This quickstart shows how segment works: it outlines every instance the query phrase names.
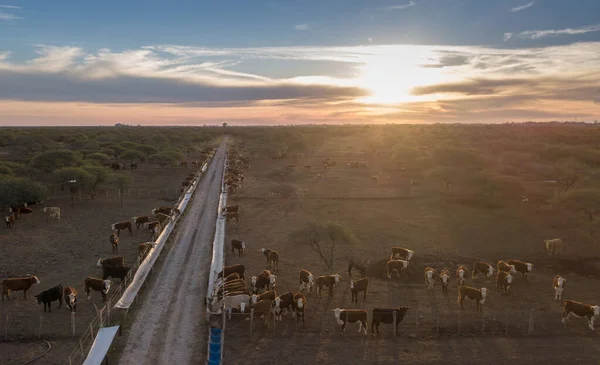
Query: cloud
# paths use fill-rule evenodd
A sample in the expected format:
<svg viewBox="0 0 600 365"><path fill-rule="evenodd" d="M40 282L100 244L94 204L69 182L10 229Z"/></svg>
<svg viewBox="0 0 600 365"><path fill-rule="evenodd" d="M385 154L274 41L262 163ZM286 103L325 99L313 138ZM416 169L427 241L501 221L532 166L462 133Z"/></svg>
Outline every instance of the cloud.
<svg viewBox="0 0 600 365"><path fill-rule="evenodd" d="M530 30L517 33L504 33L504 40L506 41L514 37L524 39L529 39L533 40L551 36L568 35L577 35L600 31L600 24L595 24L597 25L593 25L575 28L568 28L556 30Z"/></svg>
<svg viewBox="0 0 600 365"><path fill-rule="evenodd" d="M518 12L526 9L531 7L536 3L532 2L529 2L529 3L519 6L511 8L510 11L513 12Z"/></svg>
<svg viewBox="0 0 600 365"><path fill-rule="evenodd" d="M22 7L11 5L4 5L0 4L0 8L11 9L22 9Z"/></svg>
<svg viewBox="0 0 600 365"><path fill-rule="evenodd" d="M398 10L402 10L415 6L417 3L414 1L410 1L410 2L406 4L403 4L388 6L381 9L391 11Z"/></svg>
<svg viewBox="0 0 600 365"><path fill-rule="evenodd" d="M308 29L308 25L306 24L299 24L294 27L295 30L306 30Z"/></svg>
<svg viewBox="0 0 600 365"><path fill-rule="evenodd" d="M441 57L437 63L431 64L426 64L421 67L428 68L442 68L447 67L460 66L465 65L469 63L469 57L464 55L447 55Z"/></svg>
<svg viewBox="0 0 600 365"><path fill-rule="evenodd" d="M23 19L23 18L9 13L1 12L0 13L0 22L3 21L11 21Z"/></svg>

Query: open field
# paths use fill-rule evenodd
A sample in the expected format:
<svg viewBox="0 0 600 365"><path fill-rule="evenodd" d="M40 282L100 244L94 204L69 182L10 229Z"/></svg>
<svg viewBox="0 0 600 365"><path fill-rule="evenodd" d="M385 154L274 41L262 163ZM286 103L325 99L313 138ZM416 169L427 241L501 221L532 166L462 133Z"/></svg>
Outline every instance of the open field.
<svg viewBox="0 0 600 365"><path fill-rule="evenodd" d="M6 300L0 307L0 351L3 355L2 364L21 364L45 351L47 345L38 339L39 335L52 343L52 350L37 362L45 364L63 364L80 337L85 331L89 331L89 322L95 317L95 307L86 298L84 290L84 279L88 276L101 276L101 269L96 267L97 259L114 256L109 241L112 223L130 219L134 216L149 215L154 207L175 204L179 196L180 183L190 171L197 170L195 166L163 168L155 164L140 162L137 170L127 170L121 173L131 176L131 182L124 192L124 203L122 208L116 187L108 182L97 185L99 195L91 201L87 187L82 187L81 201L77 193L72 207L68 190L63 192L49 173L46 177L33 171L29 176L49 186L47 198L40 205L32 206L33 214L21 215L11 230L3 226L0 232L0 278L19 277L34 273L42 282L28 290L28 300L24 301L22 292L11 293L11 301ZM34 294L59 284L75 287L79 294L76 318L76 335L72 338L68 308L58 308L58 302L52 302L52 313L43 313L43 306L38 306ZM131 266L138 256L138 244L150 240L150 233L142 226L138 232L134 225L133 236L122 230L120 237L119 254L124 256L126 265ZM61 207L61 219L47 221L42 209L45 205ZM16 147L4 145L3 162L19 161ZM181 160L193 161L200 158L198 150L207 144L200 144ZM92 291L92 302L100 308L103 302L99 293ZM153 133L156 129L144 129L134 140L139 141L147 133ZM20 165L12 171L26 171L28 162L25 158ZM119 279L113 279L113 291L120 284ZM106 128L108 137L118 129ZM89 129L78 129L84 133L91 133ZM186 144L181 144L182 149L188 148ZM47 135L52 136L52 128Z"/></svg>
<svg viewBox="0 0 600 365"><path fill-rule="evenodd" d="M583 148L598 157L596 147L581 140L598 138L598 127L556 126L429 126L415 132L416 126L351 127L365 132L332 137L323 142L317 137L303 150L288 152L288 157L278 160L271 158L278 150L267 146L261 136L237 136L238 148L253 157L241 189L229 196L228 205L240 204L241 223L228 223L226 240L227 264L244 263L248 278L266 268L266 261L258 251L262 247L278 250L281 257L277 278L277 294L299 290L297 270L305 268L316 276L335 273L343 275L333 297L316 298L314 293L307 294L308 307L306 323L296 325L289 314L273 328L265 329L261 320L255 320L253 337L249 338L249 322L237 315L227 324L224 362L233 364L356 363L481 363L482 359L491 364L543 362L559 364L569 360L587 364L597 363L600 353L595 333L590 332L584 320L571 319L569 328L564 329L561 323L562 303L553 299L552 278L558 273L569 280L563 298L594 304L600 303L598 260L599 249L595 241L596 220L589 222L584 214L567 203L568 193L592 188L599 159L578 170L576 182L566 190L558 183L547 183L559 162L544 160L545 148ZM453 276L447 297L442 294L439 278L431 295L425 288L423 270L428 265L440 271L445 266L453 274L459 265L471 266L475 260L486 260L494 264L501 259L517 259L534 263L533 272L524 280L518 275L509 297L496 292L495 284L469 278L466 285L490 288L482 315L476 313L474 302L467 301L462 314L456 301L457 285ZM391 325L382 325L379 338L356 333L357 325L349 325L345 334L341 336L332 311L335 307L368 309L400 306L411 307L394 342ZM357 238L356 242L337 242L332 267L328 269L307 243L295 238L307 222L338 222ZM436 149L447 148L446 157L455 152L447 146L472 149L485 161L456 177L450 190L435 172L444 156L436 155ZM350 303L347 264L349 258L370 259L368 296L364 301L360 293L357 306ZM408 270L398 278L387 279L384 267L393 246L407 247L416 251ZM563 256L547 256L543 239L563 238L565 249ZM518 167L510 166L507 161L512 148L531 148ZM232 238L246 241L247 248L243 259L231 254L229 243ZM443 166L456 169L469 164L468 154ZM367 161L367 169L345 167L350 161ZM493 184L509 173L513 178L511 185ZM578 135L577 142L554 142L556 138ZM337 165L324 170L321 163L329 156ZM491 183L479 180L483 171L491 175ZM502 151L488 151L491 144L502 144ZM393 152L404 153L401 163L393 158ZM510 133L521 136L522 143L508 138ZM297 195L296 189L309 189ZM330 241L320 243L328 249Z"/></svg>

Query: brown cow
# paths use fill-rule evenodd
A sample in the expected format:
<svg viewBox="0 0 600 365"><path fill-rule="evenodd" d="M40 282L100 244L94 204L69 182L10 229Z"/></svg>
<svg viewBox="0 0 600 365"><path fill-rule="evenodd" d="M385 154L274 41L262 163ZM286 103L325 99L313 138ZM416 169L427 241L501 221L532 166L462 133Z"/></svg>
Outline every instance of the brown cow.
<svg viewBox="0 0 600 365"><path fill-rule="evenodd" d="M292 305L292 310L293 312L292 315L294 319L295 317L296 323L298 323L298 319L301 315L302 319L302 322L305 323L306 300L306 298L302 293L298 292L294 294L294 299Z"/></svg>
<svg viewBox="0 0 600 365"><path fill-rule="evenodd" d="M324 286L329 288L329 295L333 297L333 289L341 280L341 276L338 274L334 274L332 275L320 276L316 278L315 282L316 288L316 293L317 297L321 297L321 291Z"/></svg>
<svg viewBox="0 0 600 365"><path fill-rule="evenodd" d="M9 301L10 299L9 295L11 291L24 291L24 298L27 299L27 295L26 294L30 287L35 284L39 284L41 282L36 276L32 275L24 278L12 278L6 279L2 281L2 303L5 295Z"/></svg>
<svg viewBox="0 0 600 365"><path fill-rule="evenodd" d="M345 309L336 308L334 311L334 315L337 323L341 325L341 333L345 332L346 323L354 323L358 322L359 326L358 331L359 333L364 330L364 334L367 335L367 328L368 324L367 322L368 314L366 310L349 309Z"/></svg>
<svg viewBox="0 0 600 365"><path fill-rule="evenodd" d="M353 303L357 303L358 301L358 293L362 291L364 294L363 299L365 300L367 296L367 290L369 281L367 277L365 277L358 280L351 280L350 283L350 290L352 295L351 302Z"/></svg>
<svg viewBox="0 0 600 365"><path fill-rule="evenodd" d="M141 225L150 221L150 217L148 216L141 216L139 217L132 217L132 221L136 224L138 231Z"/></svg>
<svg viewBox="0 0 600 365"><path fill-rule="evenodd" d="M120 230L124 230L126 229L128 230L130 235L133 235L132 230L132 222L130 221L123 221L121 222L115 223L111 225L111 229L114 231L116 230L118 235L120 235Z"/></svg>
<svg viewBox="0 0 600 365"><path fill-rule="evenodd" d="M267 267L269 268L274 264L276 268L277 269L278 269L279 259L279 253L276 251L270 249L264 248L262 248L259 250L266 259L267 261Z"/></svg>
<svg viewBox="0 0 600 365"><path fill-rule="evenodd" d="M69 286L65 288L64 289L64 300L68 307L71 313L72 312L76 312L76 306L78 294L76 290L73 287Z"/></svg>
<svg viewBox="0 0 600 365"><path fill-rule="evenodd" d="M117 234L115 233L114 233L110 235L110 242L112 247L112 251L118 253L119 238Z"/></svg>
<svg viewBox="0 0 600 365"><path fill-rule="evenodd" d="M477 289L472 287L466 286L460 286L458 290L458 303L460 304L461 310L464 309L464 299L468 298L476 302L477 311L481 313L481 306L485 301L487 293L487 289L485 288Z"/></svg>

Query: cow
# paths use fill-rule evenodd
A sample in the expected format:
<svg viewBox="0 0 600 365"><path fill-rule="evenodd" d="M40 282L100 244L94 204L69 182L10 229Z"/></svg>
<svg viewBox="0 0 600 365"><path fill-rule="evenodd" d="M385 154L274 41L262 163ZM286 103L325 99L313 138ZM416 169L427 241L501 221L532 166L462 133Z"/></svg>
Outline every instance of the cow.
<svg viewBox="0 0 600 365"><path fill-rule="evenodd" d="M117 234L120 234L120 230L124 230L126 229L128 230L130 235L133 235L132 230L132 222L130 221L124 221L116 223L115 223L111 225L111 229L114 231L115 230L117 230Z"/></svg>
<svg viewBox="0 0 600 365"><path fill-rule="evenodd" d="M138 245L138 255L140 258L140 262L144 260L150 252L151 248L155 247L155 242L146 242Z"/></svg>
<svg viewBox="0 0 600 365"><path fill-rule="evenodd" d="M302 293L298 292L294 294L294 296L292 306L292 311L293 311L292 315L295 319L297 324L298 322L299 317L302 317L302 322L305 323L306 300L306 298Z"/></svg>
<svg viewBox="0 0 600 365"><path fill-rule="evenodd" d="M264 325L267 327L272 317L273 300L269 299L263 299L253 302L251 300L250 308L254 310L254 315L260 317L264 317Z"/></svg>
<svg viewBox="0 0 600 365"><path fill-rule="evenodd" d="M258 251L266 258L267 262L267 267L270 268L273 263L276 267L276 269L278 269L279 261L279 253L276 251L270 249L264 248L262 248Z"/></svg>
<svg viewBox="0 0 600 365"><path fill-rule="evenodd" d="M445 268L440 272L439 276L442 288L443 295L444 294L448 294L448 287L450 280L451 276L449 271Z"/></svg>
<svg viewBox="0 0 600 365"><path fill-rule="evenodd" d="M309 270L301 269L298 274L299 278L300 289L299 289L301 292L306 289L308 289L311 294L313 289L314 283L314 278L313 274L308 271Z"/></svg>
<svg viewBox="0 0 600 365"><path fill-rule="evenodd" d="M350 279L352 276L352 268L357 268L360 272L360 276L365 278L367 269L370 263L370 260L366 259L361 261L357 259L354 258L349 260L348 265L348 272Z"/></svg>
<svg viewBox="0 0 600 365"><path fill-rule="evenodd" d="M465 279L465 275L468 271L466 267L467 266L462 265L457 269L456 274L456 276L458 281L458 285L460 286L464 285Z"/></svg>
<svg viewBox="0 0 600 365"><path fill-rule="evenodd" d="M71 313L76 312L76 306L78 293L77 292L73 287L69 286L65 288L63 292L64 296L64 300L70 311Z"/></svg>
<svg viewBox="0 0 600 365"><path fill-rule="evenodd" d="M105 280L110 277L113 278L119 278L122 283L129 272L131 268L123 266L115 267L111 266L107 266L102 268L102 279Z"/></svg>
<svg viewBox="0 0 600 365"><path fill-rule="evenodd" d="M110 236L110 242L112 247L112 251L118 253L119 238L117 234L116 233L112 233Z"/></svg>
<svg viewBox="0 0 600 365"><path fill-rule="evenodd" d="M498 260L497 267L498 271L504 271L509 273L512 275L516 274L517 271L516 270L514 265L510 265L506 262L502 260L500 260L499 262Z"/></svg>
<svg viewBox="0 0 600 365"><path fill-rule="evenodd" d="M274 290L270 290L260 294L252 294L250 298L250 304L254 303L259 302L259 301L268 299L269 300L274 300L277 296L275 291Z"/></svg>
<svg viewBox="0 0 600 365"><path fill-rule="evenodd" d="M165 225L165 223L171 219L172 217L173 216L162 213L157 213L155 216L155 220L159 222L161 227Z"/></svg>
<svg viewBox="0 0 600 365"><path fill-rule="evenodd" d="M434 287L435 280L436 270L430 267L426 267L424 272L425 282L426 288L431 291Z"/></svg>
<svg viewBox="0 0 600 365"><path fill-rule="evenodd" d="M40 281L36 276L32 275L24 278L10 278L2 280L2 302L4 302L4 296L6 296L8 300L11 300L9 296L10 292L23 291L24 293L24 298L27 299L27 290L29 290L32 285L41 283Z"/></svg>
<svg viewBox="0 0 600 365"><path fill-rule="evenodd" d="M397 308L374 308L372 311L372 322L371 331L374 335L376 330L378 336L379 334L379 327L380 323L389 324L393 324L393 313L396 312L396 328L394 329L396 334L399 333L397 329L410 307L400 306Z"/></svg>
<svg viewBox="0 0 600 365"><path fill-rule="evenodd" d="M228 317L229 321L231 318L232 310L237 308L240 312L244 313L247 306L249 306L249 300L250 296L247 294L239 294L235 295L228 295L223 298Z"/></svg>
<svg viewBox="0 0 600 365"><path fill-rule="evenodd" d="M410 261L414 253L414 251L405 248L399 247L392 247L391 252L390 260L399 259Z"/></svg>
<svg viewBox="0 0 600 365"><path fill-rule="evenodd" d="M218 275L217 277L219 278L224 276L226 277L233 273L238 273L241 279L244 279L245 266L241 264L235 264L237 265L228 266L223 269Z"/></svg>
<svg viewBox="0 0 600 365"><path fill-rule="evenodd" d="M138 217L132 217L132 220L135 224L138 231L140 227L142 224L147 223L150 221L150 217L148 216L140 216Z"/></svg>
<svg viewBox="0 0 600 365"><path fill-rule="evenodd" d="M553 279L553 285L555 296L555 300L561 300L562 298L562 293L564 289L567 280L561 276L560 275L556 275Z"/></svg>
<svg viewBox="0 0 600 365"><path fill-rule="evenodd" d="M292 307L294 300L294 292L287 292L277 297L276 297L273 303L273 313L275 317L275 320L282 321L283 316L287 313L288 309Z"/></svg>
<svg viewBox="0 0 600 365"><path fill-rule="evenodd" d="M226 213L226 220L229 221L235 219L236 223L239 223L239 216L240 218L239 212L230 212Z"/></svg>
<svg viewBox="0 0 600 365"><path fill-rule="evenodd" d="M12 228L14 227L15 217L14 213L5 217L5 220L7 228Z"/></svg>
<svg viewBox="0 0 600 365"><path fill-rule="evenodd" d="M106 267L110 266L115 267L123 266L124 262L124 257L122 256L117 256L105 259L100 258L95 266L100 267Z"/></svg>
<svg viewBox="0 0 600 365"><path fill-rule="evenodd" d="M232 239L231 242L231 253L233 254L237 248L238 252L238 257L243 257L243 252L246 247L246 243L243 241L238 240L236 239Z"/></svg>
<svg viewBox="0 0 600 365"><path fill-rule="evenodd" d="M531 263L527 263L522 261L516 260L508 260L508 264L510 265L514 265L516 271L521 273L522 274L522 278L526 278L525 277L528 272L531 272L534 265Z"/></svg>
<svg viewBox="0 0 600 365"><path fill-rule="evenodd" d="M137 170L138 166L136 162L132 162L130 165L130 169L132 170L136 169L134 170Z"/></svg>
<svg viewBox="0 0 600 365"><path fill-rule="evenodd" d="M155 208L151 211L152 215L156 216L159 213L165 214L171 216L177 216L181 214L180 210L178 208L174 207L165 206L162 206Z"/></svg>
<svg viewBox="0 0 600 365"><path fill-rule="evenodd" d="M112 280L105 280L97 278L91 277L87 277L84 282L85 286L85 290L88 300L91 300L91 295L90 291L92 290L96 291L100 291L102 296L103 301L106 301L106 296L109 291L112 284Z"/></svg>
<svg viewBox="0 0 600 365"><path fill-rule="evenodd" d="M563 243L562 239L558 238L554 238L556 239L548 239L544 240L545 246L546 249L549 255L561 255L563 250Z"/></svg>
<svg viewBox="0 0 600 365"><path fill-rule="evenodd" d="M329 288L329 295L333 297L333 288L340 282L342 278L339 274L334 274L332 275L320 276L316 278L315 282L316 288L316 293L317 297L321 297L321 291L324 286Z"/></svg>
<svg viewBox="0 0 600 365"><path fill-rule="evenodd" d="M353 303L357 303L358 301L358 293L362 291L364 293L363 298L363 300L366 300L367 294L368 285L369 281L367 277L365 277L358 280L350 280L350 290L352 295L351 302Z"/></svg>
<svg viewBox="0 0 600 365"><path fill-rule="evenodd" d="M473 265L472 274L472 279L476 279L480 273L484 274L486 278L486 282L490 282L493 274L494 273L494 269L492 265L486 262L480 261L476 261Z"/></svg>
<svg viewBox="0 0 600 365"><path fill-rule="evenodd" d="M400 276L400 274L403 270L407 268L409 262L405 260L389 260L386 265L388 279L391 279L393 271L394 272L396 272L397 276Z"/></svg>
<svg viewBox="0 0 600 365"><path fill-rule="evenodd" d="M43 210L44 213L48 213L47 220L51 219L55 219L60 220L60 208L58 207L44 207Z"/></svg>
<svg viewBox="0 0 600 365"><path fill-rule="evenodd" d="M269 270L264 270L257 276L251 276L251 285L253 293L257 293L261 289L265 290L269 289L273 289L272 286L274 287L276 278L275 276L271 274Z"/></svg>
<svg viewBox="0 0 600 365"><path fill-rule="evenodd" d="M591 331L595 331L594 324L595 320L600 314L600 306L594 305L583 304L583 303L570 300L565 300L563 306L562 322L565 328L566 328L570 316L572 315L579 318L586 317L588 320L588 326Z"/></svg>
<svg viewBox="0 0 600 365"><path fill-rule="evenodd" d="M503 289L504 294L507 295L510 293L510 289L514 278L513 277L509 272L505 271L498 271L497 276L497 284L496 282L497 291L500 291L500 289Z"/></svg>
<svg viewBox="0 0 600 365"><path fill-rule="evenodd" d="M240 212L239 205L236 205L232 206L227 206L223 208L222 209L222 213L232 213L236 212L238 213Z"/></svg>
<svg viewBox="0 0 600 365"><path fill-rule="evenodd" d="M358 322L359 324L358 332L364 331L364 334L367 335L367 328L368 324L367 322L368 314L366 310L349 309L345 309L335 308L334 311L334 315L337 322L341 327L341 332L343 335L347 323L354 323Z"/></svg>
<svg viewBox="0 0 600 365"><path fill-rule="evenodd" d="M41 292L40 294L35 295L39 304L44 304L44 312L46 312L46 307L48 308L48 312L51 312L51 302L58 300L59 302L59 308L63 307L62 306L63 287L60 283L59 285Z"/></svg>
<svg viewBox="0 0 600 365"><path fill-rule="evenodd" d="M472 287L466 286L460 286L458 289L458 302L462 311L464 308L464 299L468 298L476 302L476 307L478 312L482 312L482 305L486 301L487 289L483 286L480 290Z"/></svg>

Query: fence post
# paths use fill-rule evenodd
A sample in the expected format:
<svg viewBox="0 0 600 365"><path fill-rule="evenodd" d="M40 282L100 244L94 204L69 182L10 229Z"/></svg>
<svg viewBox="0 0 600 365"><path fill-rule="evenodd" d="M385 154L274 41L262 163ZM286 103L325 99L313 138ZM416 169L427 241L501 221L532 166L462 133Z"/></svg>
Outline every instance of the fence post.
<svg viewBox="0 0 600 365"><path fill-rule="evenodd" d="M415 318L416 324L415 322L415 327L418 327L419 323L419 314L418 316L419 308L417 303L415 313Z"/></svg>
<svg viewBox="0 0 600 365"><path fill-rule="evenodd" d="M72 364L71 356L68 357L69 365L73 365Z"/></svg>
<svg viewBox="0 0 600 365"><path fill-rule="evenodd" d="M436 336L439 337L440 335L440 329L439 316L439 312L440 311L436 310Z"/></svg>
<svg viewBox="0 0 600 365"><path fill-rule="evenodd" d="M534 313L534 309L530 309L529 321L528 326L528 334L529 334L533 333L534 329L534 320L533 315Z"/></svg>
<svg viewBox="0 0 600 365"><path fill-rule="evenodd" d="M392 312L393 316L393 338L396 339L397 335L397 331L396 327L397 323L397 311L395 310Z"/></svg>
<svg viewBox="0 0 600 365"><path fill-rule="evenodd" d="M75 334L75 312L71 312L71 328L72 336L76 335Z"/></svg>
<svg viewBox="0 0 600 365"><path fill-rule="evenodd" d="M254 308L252 308L250 312L250 336L252 336L253 328L254 311Z"/></svg>
<svg viewBox="0 0 600 365"><path fill-rule="evenodd" d="M80 338L79 342L81 353L83 358L85 358L85 354L83 349L83 345L81 340ZM90 325L91 327L91 324Z"/></svg>
<svg viewBox="0 0 600 365"><path fill-rule="evenodd" d="M38 334L38 338L41 338L41 333L43 320L43 316L41 314L40 316L40 320Z"/></svg>
<svg viewBox="0 0 600 365"><path fill-rule="evenodd" d="M79 196L79 200L83 199L82 198L81 191L79 188L78 194Z"/></svg>
<svg viewBox="0 0 600 365"><path fill-rule="evenodd" d="M461 328L462 322L461 324L462 317L461 319L462 314L461 313L463 312L459 311L458 314L458 335L460 336L461 332Z"/></svg>
<svg viewBox="0 0 600 365"><path fill-rule="evenodd" d="M92 323L90 323L90 332L92 340L94 339L94 333Z"/></svg>
<svg viewBox="0 0 600 365"><path fill-rule="evenodd" d="M505 335L508 336L509 334L508 317L508 313L505 309Z"/></svg>
<svg viewBox="0 0 600 365"><path fill-rule="evenodd" d="M110 197L109 196L109 192L107 187L106 192L106 198Z"/></svg>
<svg viewBox="0 0 600 365"><path fill-rule="evenodd" d="M5 327L5 340L7 340L8 336L8 324L9 316L7 312L6 316Z"/></svg>
<svg viewBox="0 0 600 365"><path fill-rule="evenodd" d="M483 313L483 311L481 317L482 322L481 331L481 335L483 336L485 332L485 317Z"/></svg>
<svg viewBox="0 0 600 365"><path fill-rule="evenodd" d="M107 298L107 303L106 307L107 315L107 324L109 327L110 323L110 315L111 301L111 297Z"/></svg>

